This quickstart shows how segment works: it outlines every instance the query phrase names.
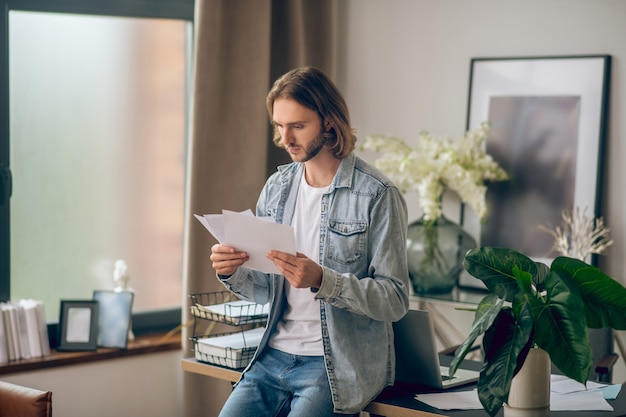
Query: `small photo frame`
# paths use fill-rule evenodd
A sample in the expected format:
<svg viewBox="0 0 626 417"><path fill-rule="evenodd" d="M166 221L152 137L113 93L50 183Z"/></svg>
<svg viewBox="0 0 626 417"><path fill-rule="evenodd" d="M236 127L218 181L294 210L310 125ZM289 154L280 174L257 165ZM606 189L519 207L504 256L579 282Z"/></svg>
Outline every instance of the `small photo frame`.
<svg viewBox="0 0 626 417"><path fill-rule="evenodd" d="M60 315L58 330L58 351L89 351L97 349L98 315L99 308L97 301L91 300L61 300Z"/></svg>
<svg viewBox="0 0 626 417"><path fill-rule="evenodd" d="M127 347L128 337L131 323L132 305L134 293L129 291L99 290L95 290L93 294L93 298L99 305L98 333L97 340L97 347L119 348L123 349Z"/></svg>

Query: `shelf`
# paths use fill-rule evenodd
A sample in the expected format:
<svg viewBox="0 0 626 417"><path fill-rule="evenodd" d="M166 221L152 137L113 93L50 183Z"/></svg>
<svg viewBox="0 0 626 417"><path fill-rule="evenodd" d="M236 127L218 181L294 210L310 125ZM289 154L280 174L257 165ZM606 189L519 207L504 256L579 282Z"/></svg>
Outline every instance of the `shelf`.
<svg viewBox="0 0 626 417"><path fill-rule="evenodd" d="M181 350L181 336L179 333L172 335L161 333L157 334L136 337L134 341L129 342L127 349L107 348L100 348L94 351L66 352L60 352L55 349L51 349L51 354L49 357L14 361L0 365L0 375L31 371L98 361L166 351L177 350Z"/></svg>

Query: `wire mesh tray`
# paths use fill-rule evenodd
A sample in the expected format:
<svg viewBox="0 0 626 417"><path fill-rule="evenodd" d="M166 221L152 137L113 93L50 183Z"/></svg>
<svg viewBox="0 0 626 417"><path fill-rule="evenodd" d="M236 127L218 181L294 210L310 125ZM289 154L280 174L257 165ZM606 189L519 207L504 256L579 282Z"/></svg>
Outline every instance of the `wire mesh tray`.
<svg viewBox="0 0 626 417"><path fill-rule="evenodd" d="M237 299L233 294L228 291L217 292L196 293L188 295L191 302L190 308L191 314L195 317L225 323L231 325L240 325L256 323L260 323L267 320L269 309L269 304L262 305L252 302Z"/></svg>
<svg viewBox="0 0 626 417"><path fill-rule="evenodd" d="M259 344L264 331L264 327L259 327L253 329L219 334L200 337L195 336L191 338L196 360L235 369L245 368L252 358Z"/></svg>

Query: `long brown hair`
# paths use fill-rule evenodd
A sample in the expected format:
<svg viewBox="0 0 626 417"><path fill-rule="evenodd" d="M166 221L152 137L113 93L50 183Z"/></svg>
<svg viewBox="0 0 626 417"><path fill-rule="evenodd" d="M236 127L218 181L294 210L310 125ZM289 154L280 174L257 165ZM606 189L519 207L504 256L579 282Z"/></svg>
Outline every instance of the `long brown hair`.
<svg viewBox="0 0 626 417"><path fill-rule="evenodd" d="M319 69L312 67L299 67L288 72L276 80L267 96L266 101L270 121L273 121L273 104L276 99L292 99L302 105L316 112L320 116L323 127L327 122L331 126L330 130L324 134L325 144L331 151L334 156L340 159L345 158L355 147L356 137L350 123L348 108L341 94L333 82ZM280 135L275 125L273 141L277 146L282 147Z"/></svg>

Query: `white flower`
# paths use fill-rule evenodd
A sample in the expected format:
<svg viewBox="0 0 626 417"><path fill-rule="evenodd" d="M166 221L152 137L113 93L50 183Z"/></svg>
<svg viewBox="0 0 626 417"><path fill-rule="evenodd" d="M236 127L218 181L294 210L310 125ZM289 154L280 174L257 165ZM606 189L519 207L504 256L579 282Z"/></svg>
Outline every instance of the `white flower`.
<svg viewBox="0 0 626 417"><path fill-rule="evenodd" d="M485 142L489 134L490 124L484 121L476 131L469 131L463 136L458 138L438 139L432 136L426 130L419 134L417 146L413 148L406 144L404 140L390 135L373 135L366 137L362 148L372 150L382 154L373 164L388 176L402 192L417 191L420 204L424 211L424 220L434 222L441 214L441 196L446 189L456 192L462 201L470 206L482 220L488 214L485 198L486 190L485 181L498 181L508 179L508 175L485 151Z"/></svg>

